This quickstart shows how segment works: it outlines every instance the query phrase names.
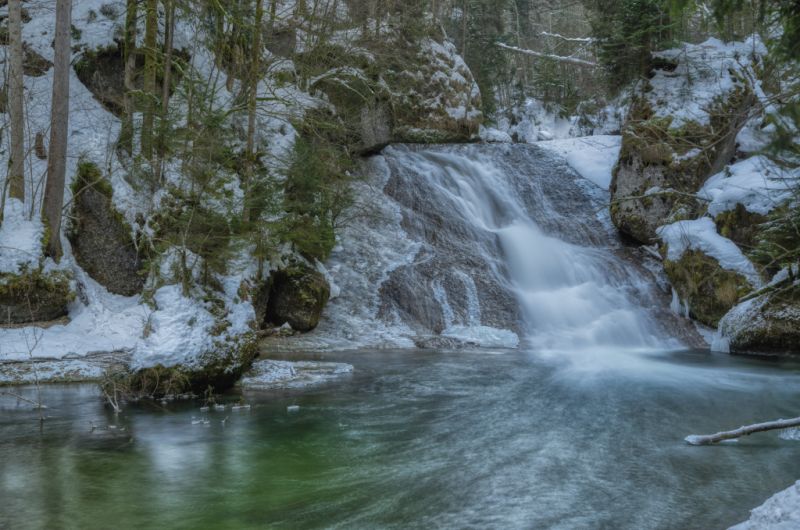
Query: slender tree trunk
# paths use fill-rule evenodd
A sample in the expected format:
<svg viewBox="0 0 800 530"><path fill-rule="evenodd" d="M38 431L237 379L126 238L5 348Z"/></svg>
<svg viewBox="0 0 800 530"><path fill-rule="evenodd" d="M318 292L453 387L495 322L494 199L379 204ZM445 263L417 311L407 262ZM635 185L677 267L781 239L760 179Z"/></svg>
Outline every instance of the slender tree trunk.
<svg viewBox="0 0 800 530"><path fill-rule="evenodd" d="M60 259L62 252L60 240L60 233L65 184L69 107L69 84L71 45L70 38L72 0L57 0L56 9L56 17L54 75L52 98L50 149L48 158L47 179L44 196L43 213L50 231L46 253L56 261Z"/></svg>
<svg viewBox="0 0 800 530"><path fill-rule="evenodd" d="M462 48L461 53L462 57L466 60L467 49L468 31L468 11L469 7L468 0L464 0L463 4L462 19Z"/></svg>
<svg viewBox="0 0 800 530"><path fill-rule="evenodd" d="M120 142L123 148L127 150L129 154L133 153L134 124L133 119L135 109L132 94L135 89L134 83L136 64L136 47L138 4L138 0L127 0L127 6L125 27L124 50L124 84L125 88L124 101L124 109L125 115L122 127Z"/></svg>
<svg viewBox="0 0 800 530"><path fill-rule="evenodd" d="M8 86L8 97L10 120L11 149L10 153L8 179L10 197L24 201L25 196L24 173L24 160L25 156L24 141L23 66L23 52L21 30L21 0L9 0L9 46L10 58Z"/></svg>
<svg viewBox="0 0 800 530"><path fill-rule="evenodd" d="M173 45L175 18L175 7L174 0L164 0L166 15L164 47L164 60L162 90L161 101L161 120L159 130L158 153L158 160L156 164L156 181L161 182L162 163L166 152L166 138L169 104L171 88Z"/></svg>
<svg viewBox="0 0 800 530"><path fill-rule="evenodd" d="M158 30L157 11L157 0L146 0L145 44L145 59L143 88L145 101L141 135L142 155L146 160L153 162L153 135L157 98L156 76L157 70L157 34Z"/></svg>
<svg viewBox="0 0 800 530"><path fill-rule="evenodd" d="M248 123L245 166L243 188L244 193L243 222L250 222L250 189L252 182L256 155L255 150L255 140L257 93L261 61L261 41L263 10L263 0L256 0L255 22L253 44L253 50L251 60L251 68L249 78L248 109Z"/></svg>

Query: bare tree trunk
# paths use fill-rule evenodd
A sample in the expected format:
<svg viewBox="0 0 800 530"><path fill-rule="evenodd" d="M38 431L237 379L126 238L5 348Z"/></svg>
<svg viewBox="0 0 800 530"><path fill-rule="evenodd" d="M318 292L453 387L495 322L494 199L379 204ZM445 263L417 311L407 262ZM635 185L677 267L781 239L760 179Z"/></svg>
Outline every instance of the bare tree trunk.
<svg viewBox="0 0 800 530"><path fill-rule="evenodd" d="M245 166L243 188L244 195L243 214L243 222L250 222L250 188L253 175L256 155L255 150L255 138L257 93L261 61L261 39L263 12L263 0L256 0L255 24L249 84L248 105L248 123Z"/></svg>
<svg viewBox="0 0 800 530"><path fill-rule="evenodd" d="M689 445L711 445L726 440L734 439L760 432L779 429L783 429L800 426L800 417L791 419L771 421L742 427L731 431L725 431L710 435L691 435L686 437L685 440Z"/></svg>
<svg viewBox="0 0 800 530"><path fill-rule="evenodd" d="M132 93L135 89L134 83L136 64L136 40L137 30L138 0L127 0L127 7L125 27L124 50L124 84L125 88L124 101L124 110L125 114L120 137L120 142L123 148L127 150L129 154L133 154L133 147L134 127L133 123L134 105Z"/></svg>
<svg viewBox="0 0 800 530"><path fill-rule="evenodd" d="M10 124L11 148L9 161L8 184L10 197L24 201L25 196L24 175L24 160L25 156L24 141L23 64L23 52L21 30L21 0L9 0L9 41L10 61L8 85Z"/></svg>
<svg viewBox="0 0 800 530"><path fill-rule="evenodd" d="M157 34L158 30L157 9L157 0L146 0L146 7L145 38L144 44L145 50L145 58L143 88L145 101L141 135L142 156L148 161L153 162L153 134L157 95L156 80L157 64Z"/></svg>
<svg viewBox="0 0 800 530"><path fill-rule="evenodd" d="M56 261L60 259L62 252L60 240L60 233L65 184L69 110L69 76L71 48L70 37L72 0L57 0L56 9L56 19L54 69L51 120L50 152L48 158L47 179L44 196L43 213L50 232L46 253Z"/></svg>
<svg viewBox="0 0 800 530"><path fill-rule="evenodd" d="M171 87L174 28L175 24L175 7L174 0L164 0L166 14L164 48L164 59L161 102L161 124L159 130L158 153L158 158L155 169L157 182L161 181L162 164L166 151L166 129L169 106Z"/></svg>
<svg viewBox="0 0 800 530"><path fill-rule="evenodd" d="M461 56L466 60L467 49L468 31L468 6L469 8L468 0L463 0L462 21L462 45Z"/></svg>

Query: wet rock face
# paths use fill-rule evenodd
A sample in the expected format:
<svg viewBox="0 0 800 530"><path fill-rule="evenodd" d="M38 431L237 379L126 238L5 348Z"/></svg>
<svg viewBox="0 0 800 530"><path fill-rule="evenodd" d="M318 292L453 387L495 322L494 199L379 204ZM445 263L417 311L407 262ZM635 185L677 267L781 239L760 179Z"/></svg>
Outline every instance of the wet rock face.
<svg viewBox="0 0 800 530"><path fill-rule="evenodd" d="M276 326L280 326L287 322L295 330L305 332L313 330L318 324L323 310L330 296L330 287L324 276L319 272L305 265L295 265L278 271L272 274L272 286L270 290L266 313L266 322Z"/></svg>
<svg viewBox="0 0 800 530"><path fill-rule="evenodd" d="M392 138L392 119L390 110L386 104L382 103L375 103L377 104L363 107L361 113L360 127L361 129L359 150L364 154L369 154L378 152L391 142Z"/></svg>
<svg viewBox="0 0 800 530"><path fill-rule="evenodd" d="M58 272L46 274L38 270L31 272L25 272L18 275L0 275L0 325L17 324L52 321L66 316L68 312L67 305L75 298L69 287L69 279L65 274Z"/></svg>
<svg viewBox="0 0 800 530"><path fill-rule="evenodd" d="M113 293L128 296L136 295L142 291L146 278L142 273L142 260L134 243L131 228L112 204L110 187L105 183L96 167L79 167L79 174L75 187L76 193L72 211L73 221L68 234L76 260L90 276Z"/></svg>

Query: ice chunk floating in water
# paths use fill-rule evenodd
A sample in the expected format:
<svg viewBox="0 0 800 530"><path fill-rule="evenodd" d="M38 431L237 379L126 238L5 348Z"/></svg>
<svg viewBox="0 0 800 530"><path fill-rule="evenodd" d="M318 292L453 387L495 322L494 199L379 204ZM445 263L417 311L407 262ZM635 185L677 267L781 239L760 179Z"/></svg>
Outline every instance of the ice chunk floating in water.
<svg viewBox="0 0 800 530"><path fill-rule="evenodd" d="M364 165L369 178L357 192L365 205L363 216L345 229L328 265L342 293L332 301L318 330L292 343L292 347L386 347L431 344L438 346L463 343L492 347L516 347L519 342L538 351L571 351L607 349L659 349L679 346L674 338L677 317L669 311L669 294L657 291L652 274L629 257L606 218L607 192L575 174L561 158L538 147L519 145L475 145L419 148L411 146L390 147Z"/></svg>

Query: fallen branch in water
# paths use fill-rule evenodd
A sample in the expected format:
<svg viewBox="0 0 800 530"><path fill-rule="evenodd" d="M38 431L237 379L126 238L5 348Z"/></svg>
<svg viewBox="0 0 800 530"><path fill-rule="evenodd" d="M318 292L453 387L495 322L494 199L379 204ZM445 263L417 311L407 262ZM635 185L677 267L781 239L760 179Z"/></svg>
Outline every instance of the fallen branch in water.
<svg viewBox="0 0 800 530"><path fill-rule="evenodd" d="M725 440L735 439L752 434L772 430L783 429L800 426L800 417L790 419L783 419L745 426L729 431L725 431L710 435L691 435L686 437L685 441L691 445L710 445L718 443Z"/></svg>
<svg viewBox="0 0 800 530"><path fill-rule="evenodd" d="M35 406L33 407L36 409L44 409L48 408L39 401L35 401L10 391L1 391L0 395L6 395L17 399Z"/></svg>

